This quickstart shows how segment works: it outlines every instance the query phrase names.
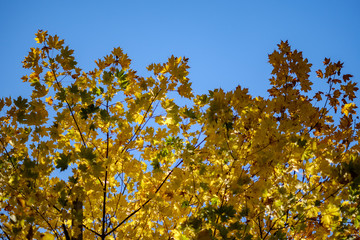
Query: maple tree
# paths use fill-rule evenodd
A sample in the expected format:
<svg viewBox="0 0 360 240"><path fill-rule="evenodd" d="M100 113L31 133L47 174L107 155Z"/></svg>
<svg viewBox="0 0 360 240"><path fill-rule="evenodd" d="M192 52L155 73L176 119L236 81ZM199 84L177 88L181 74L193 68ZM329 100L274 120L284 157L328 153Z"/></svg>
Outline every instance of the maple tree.
<svg viewBox="0 0 360 240"><path fill-rule="evenodd" d="M79 68L71 50L58 36L51 36L45 31L39 31L35 36L40 47L32 48L23 62L23 67L32 71L22 80L31 84L33 91L30 99L6 97L0 100L1 119L0 132L0 189L0 236L5 239L236 239L355 239L360 226L360 143L360 124L356 122L356 84L350 74L341 74L343 63L325 58L324 69L315 72L325 87L323 91L312 91L310 78L311 66L298 50L292 50L287 42L281 42L273 53L269 55L269 62L273 67L268 98L252 97L246 89L239 86L231 92L217 89L202 95L193 95L188 75L188 59L171 56L165 64L151 64L147 68L153 75L141 78L130 66L130 58L118 47L108 55L96 61L97 69L86 72Z"/></svg>

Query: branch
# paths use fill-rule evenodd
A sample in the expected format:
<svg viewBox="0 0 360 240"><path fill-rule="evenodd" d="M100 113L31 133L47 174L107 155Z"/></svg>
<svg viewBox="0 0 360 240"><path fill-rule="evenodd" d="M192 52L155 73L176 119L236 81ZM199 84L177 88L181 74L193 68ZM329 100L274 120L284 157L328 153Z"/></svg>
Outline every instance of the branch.
<svg viewBox="0 0 360 240"><path fill-rule="evenodd" d="M96 235L100 237L102 237L102 235L91 229L87 227L83 224L82 226L87 230L88 230Z"/></svg>
<svg viewBox="0 0 360 240"><path fill-rule="evenodd" d="M13 162L11 161L11 157L5 146L5 145L1 138L0 137L0 141L2 146L3 147L6 154L9 160L9 161L13 167L15 169L17 168L15 167Z"/></svg>
<svg viewBox="0 0 360 240"><path fill-rule="evenodd" d="M105 181L103 191L103 207L102 212L103 210L102 223L102 236L105 236L105 232L106 216L106 202L107 186L107 178L108 172L106 169L105 174Z"/></svg>
<svg viewBox="0 0 360 240"><path fill-rule="evenodd" d="M9 240L11 240L10 236L5 232L1 225L0 224L0 228L7 238Z"/></svg>
<svg viewBox="0 0 360 240"><path fill-rule="evenodd" d="M103 192L103 206L102 213L103 211L102 222L102 238L105 238L105 234L106 216L106 204L107 186L107 179L108 175L107 166L106 166L104 183ZM110 127L109 125L106 136L106 159L108 159L109 155L109 140L110 136L109 135ZM108 102L107 100L106 109L108 113Z"/></svg>
<svg viewBox="0 0 360 240"><path fill-rule="evenodd" d="M262 234L263 236L262 231L262 229L260 219L260 217L259 214L257 220L258 218L258 225L260 233L261 238L263 239Z"/></svg>
<svg viewBox="0 0 360 240"><path fill-rule="evenodd" d="M121 222L118 225L105 235L106 236L112 233L124 223L134 215L148 204L153 198L149 198L147 201L142 204L139 208L134 211L129 215ZM158 192L173 172L175 168L178 168L183 162L183 160L181 160L167 175L162 182L158 187L155 192L155 195Z"/></svg>
<svg viewBox="0 0 360 240"><path fill-rule="evenodd" d="M39 215L44 221L48 226L50 230L54 232L57 238L59 238L58 233L57 234L56 229L53 228L49 221L45 218L41 212L39 212L37 208L31 205L29 207ZM25 194L16 188L10 185L9 183L8 187L10 187L15 193L20 194L26 201L27 199L26 194ZM59 209L54 205L51 206L55 207L53 208L59 211Z"/></svg>
<svg viewBox="0 0 360 240"><path fill-rule="evenodd" d="M62 226L65 236L66 240L71 240L68 232L66 228L65 224L62 224Z"/></svg>
<svg viewBox="0 0 360 240"><path fill-rule="evenodd" d="M69 109L71 116L73 119L77 129L80 135L82 142L82 144L86 147L87 147L86 143L84 139L84 137L81 131L76 119L72 108L66 98L65 99L65 103L67 104L67 108ZM57 78L56 72L55 72L54 68L50 67L50 68L55 80L55 82L59 89L63 89L63 88L60 84ZM48 52L47 53L47 57L49 61L50 62L51 62L50 59L51 59Z"/></svg>
<svg viewBox="0 0 360 240"><path fill-rule="evenodd" d="M324 105L320 114L320 117L316 123L312 126L311 127L308 131L309 134L319 123L320 121L324 116L325 112L325 109L329 100L330 96L330 95L332 88L333 83L331 81L329 84L329 90L327 95L326 95L327 97L325 101ZM332 76L336 74L334 72L334 74Z"/></svg>
<svg viewBox="0 0 360 240"><path fill-rule="evenodd" d="M128 141L124 147L121 152L122 153L127 149L129 145L136 137L138 133L144 126L148 121L151 118L152 114L151 115L149 119L145 121L146 118L150 111L153 104L156 100L157 97L160 93L162 89L160 89L155 95L146 111L144 116L143 117L142 121L138 126L131 138ZM119 160L118 159L115 163L115 165L116 165Z"/></svg>
<svg viewBox="0 0 360 240"><path fill-rule="evenodd" d="M49 222L43 215L44 214L42 214L35 208L31 206L31 208L35 210L35 212L37 212L40 216L47 224L50 228L52 232L53 231L55 234L57 239L59 239L59 236L57 232L56 233L56 229L53 228Z"/></svg>

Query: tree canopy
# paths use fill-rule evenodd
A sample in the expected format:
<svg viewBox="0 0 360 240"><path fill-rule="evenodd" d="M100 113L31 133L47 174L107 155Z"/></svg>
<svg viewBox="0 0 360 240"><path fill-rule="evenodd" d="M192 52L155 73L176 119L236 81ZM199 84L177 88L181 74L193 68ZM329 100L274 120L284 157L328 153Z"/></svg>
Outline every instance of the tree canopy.
<svg viewBox="0 0 360 240"><path fill-rule="evenodd" d="M4 239L183 239L356 239L360 223L360 138L358 118L356 114L357 87L350 74L342 74L343 63L324 58L324 67L315 73L324 89L312 89L311 65L300 51L292 50L288 42L283 40L269 57L269 62L273 68L267 97L251 96L246 88L238 86L232 91L215 89L201 95L194 95L188 75L188 58L171 56L166 63L148 65L149 76L140 76L130 66L131 61L121 48L114 48L110 54L96 61L96 68L85 72L78 65L71 49L57 36L40 30L36 35L37 47L32 48L23 62L23 67L29 70L29 74L21 78L33 88L31 97L5 98L0 99L0 189L0 236Z"/></svg>

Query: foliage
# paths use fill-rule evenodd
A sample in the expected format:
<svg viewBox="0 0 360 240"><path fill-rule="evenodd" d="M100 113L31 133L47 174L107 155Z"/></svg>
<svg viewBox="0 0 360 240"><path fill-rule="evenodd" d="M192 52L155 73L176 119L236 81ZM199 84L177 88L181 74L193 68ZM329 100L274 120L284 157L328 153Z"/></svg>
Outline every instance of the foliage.
<svg viewBox="0 0 360 240"><path fill-rule="evenodd" d="M252 97L245 88L238 86L233 92L216 89L204 95L193 95L188 76L188 59L171 56L165 64L152 64L147 68L153 75L141 78L130 66L130 58L118 47L108 55L96 61L97 68L87 72L78 67L71 49L57 36L49 36L46 31L39 31L35 37L40 47L32 48L23 62L25 68L32 71L22 79L33 87L32 97L12 99L8 97L0 100L1 120L0 142L1 234L2 239L233 239L350 239L358 233L360 222L360 179L359 132L360 124L356 122L356 85L349 74L341 75L343 63L325 58L324 69L315 72L327 91L313 92L310 79L311 65L298 50L291 50L288 42L281 42L273 53L269 55L269 62L273 67L268 98Z"/></svg>

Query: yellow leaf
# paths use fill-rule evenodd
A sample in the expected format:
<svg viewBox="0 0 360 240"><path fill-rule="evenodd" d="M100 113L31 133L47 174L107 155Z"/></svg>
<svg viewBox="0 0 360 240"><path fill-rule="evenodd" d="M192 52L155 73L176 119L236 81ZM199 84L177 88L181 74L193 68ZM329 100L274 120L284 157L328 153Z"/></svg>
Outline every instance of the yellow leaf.
<svg viewBox="0 0 360 240"><path fill-rule="evenodd" d="M316 217L318 216L318 212L321 211L316 207L310 207L307 212L306 215L307 213L307 217L311 218Z"/></svg>
<svg viewBox="0 0 360 240"><path fill-rule="evenodd" d="M12 103L11 97L7 97L6 96L5 101L6 106L8 106L9 107Z"/></svg>
<svg viewBox="0 0 360 240"><path fill-rule="evenodd" d="M321 221L325 226L329 226L337 222L337 221L341 221L340 214L340 209L336 206L333 204L329 204L327 208L324 212L323 210L323 215L321 219ZM339 218L334 218L334 217L338 217ZM335 221L335 219L337 219L336 222Z"/></svg>
<svg viewBox="0 0 360 240"><path fill-rule="evenodd" d="M123 54L123 52L121 48L119 46L118 48L114 48L112 52L116 57L121 57Z"/></svg>
<svg viewBox="0 0 360 240"><path fill-rule="evenodd" d="M25 201L23 197L19 195L16 199L17 199L18 204L22 207L25 207Z"/></svg>
<svg viewBox="0 0 360 240"><path fill-rule="evenodd" d="M208 240L212 239L211 235L211 231L207 229L203 229L205 230L202 230L197 234L196 239L199 240Z"/></svg>
<svg viewBox="0 0 360 240"><path fill-rule="evenodd" d="M48 40L47 42L49 47L51 48L60 49L62 46L64 42L64 40L59 40L59 37L56 35L52 36L50 36L49 35Z"/></svg>
<svg viewBox="0 0 360 240"><path fill-rule="evenodd" d="M4 99L0 99L0 111L1 111L5 104L5 103Z"/></svg>
<svg viewBox="0 0 360 240"><path fill-rule="evenodd" d="M167 125L171 125L176 123L176 122L173 118L169 117L167 117L164 123Z"/></svg>
<svg viewBox="0 0 360 240"><path fill-rule="evenodd" d="M352 109L357 108L355 104L353 103L347 103L349 104L345 104L342 108L341 112L347 116L350 114L348 113L355 114L356 114L356 111Z"/></svg>
<svg viewBox="0 0 360 240"><path fill-rule="evenodd" d="M319 71L316 71L317 75L317 77L322 78L323 78L323 72L321 70L317 70Z"/></svg>
<svg viewBox="0 0 360 240"><path fill-rule="evenodd" d="M50 95L47 99L46 97L46 102L50 105L54 104L53 103L53 100L51 96Z"/></svg>
<svg viewBox="0 0 360 240"><path fill-rule="evenodd" d="M44 240L54 240L55 238L52 234L48 233L43 233L39 236L42 237L39 239Z"/></svg>
<svg viewBox="0 0 360 240"><path fill-rule="evenodd" d="M321 218L321 222L326 226L330 226L331 224L331 219L332 219L330 215L326 215Z"/></svg>
<svg viewBox="0 0 360 240"><path fill-rule="evenodd" d="M47 35L47 31L40 30L35 34L36 38L35 39L37 43L42 43L44 42Z"/></svg>

